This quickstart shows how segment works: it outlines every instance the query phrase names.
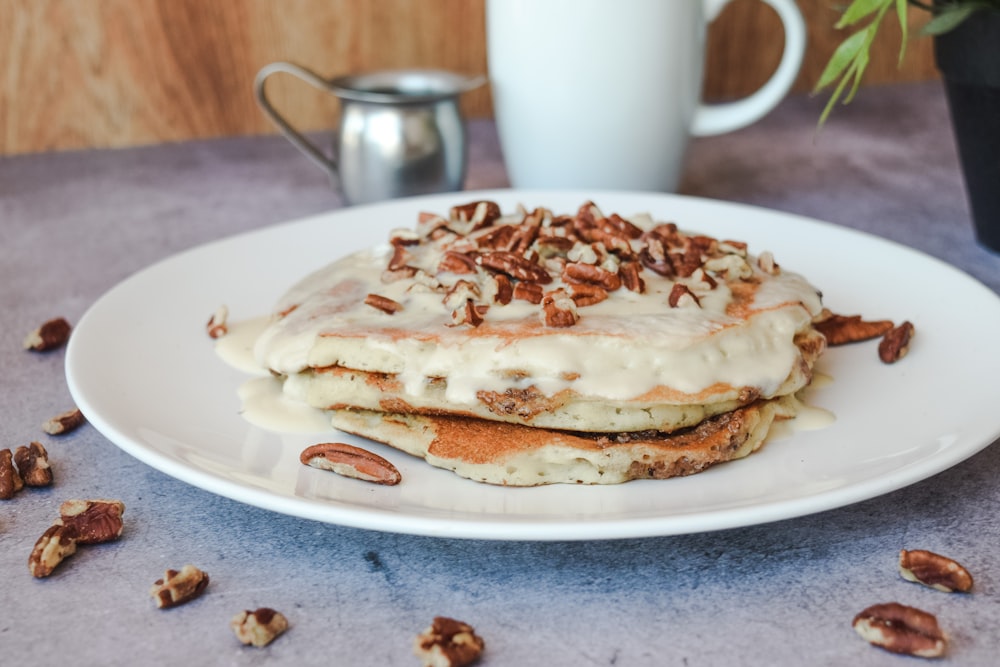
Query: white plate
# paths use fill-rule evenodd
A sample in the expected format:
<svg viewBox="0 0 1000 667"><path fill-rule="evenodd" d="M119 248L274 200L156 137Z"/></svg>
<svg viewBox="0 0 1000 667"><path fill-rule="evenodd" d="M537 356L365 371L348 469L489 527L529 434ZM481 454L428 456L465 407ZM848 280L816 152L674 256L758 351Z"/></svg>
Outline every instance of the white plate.
<svg viewBox="0 0 1000 667"><path fill-rule="evenodd" d="M1000 433L994 383L1000 375L1000 355L991 353L1000 327L1000 301L994 293L961 272L923 254L871 236L800 217L752 207L661 194L501 191L423 197L338 211L214 242L169 258L129 278L98 300L80 321L70 341L66 365L71 394L93 425L121 448L151 466L190 484L249 504L292 515L368 529L448 537L541 540L613 538L688 533L756 524L827 510L887 493L942 471L989 445ZM240 416L237 389L246 377L219 361L203 326L219 304L228 304L232 320L265 315L284 290L303 275L350 251L385 240L390 228L413 225L420 210L444 212L452 205L480 198L495 199L507 212L520 203L568 212L590 197L605 211L626 214L646 211L691 230L748 241L752 252L771 250L783 268L804 273L824 294L825 303L836 312L915 323L917 333L907 358L892 366L880 363L874 341L830 350L818 367L835 381L813 393L812 400L838 416L832 427L769 441L757 455L691 477L608 486L495 487L467 481L389 448L369 445L397 464L405 481L394 488L371 485L302 466L297 457L305 446L332 436L272 433L250 425Z"/></svg>

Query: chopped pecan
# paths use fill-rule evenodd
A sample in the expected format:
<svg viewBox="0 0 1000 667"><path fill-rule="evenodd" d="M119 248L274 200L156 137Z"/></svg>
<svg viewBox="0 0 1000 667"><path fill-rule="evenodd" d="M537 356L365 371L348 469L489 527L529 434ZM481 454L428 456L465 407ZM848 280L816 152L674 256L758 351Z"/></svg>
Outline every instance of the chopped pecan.
<svg viewBox="0 0 1000 667"><path fill-rule="evenodd" d="M420 242L420 234L415 230L407 228L397 228L390 231L389 240L393 246L407 246L418 245Z"/></svg>
<svg viewBox="0 0 1000 667"><path fill-rule="evenodd" d="M499 205L495 202L491 201L477 201L462 205L458 205L451 208L449 217L454 220L472 223L472 229L477 229L489 226L502 215Z"/></svg>
<svg viewBox="0 0 1000 667"><path fill-rule="evenodd" d="M671 249L671 262L677 275L681 277L689 277L697 270L707 263L710 257L717 255L717 242L713 237L699 236L682 237L682 242L676 250Z"/></svg>
<svg viewBox="0 0 1000 667"><path fill-rule="evenodd" d="M514 284L512 293L513 299L524 300L536 305L542 302L544 291L540 285L533 283L518 282Z"/></svg>
<svg viewBox="0 0 1000 667"><path fill-rule="evenodd" d="M943 592L968 592L973 587L973 580L971 575L962 565L947 557L925 550L915 550L909 551L904 549L899 554L899 570L902 577L910 581L922 584Z"/></svg>
<svg viewBox="0 0 1000 667"><path fill-rule="evenodd" d="M586 226L595 226L597 220L605 216L593 201L587 201L580 206L574 219L574 223L580 223Z"/></svg>
<svg viewBox="0 0 1000 667"><path fill-rule="evenodd" d="M63 502L60 507L60 517L54 524L67 526L73 529L78 544L91 544L102 543L118 539L123 532L123 521L122 516L125 510L124 504L118 500L97 499L89 500L74 499Z"/></svg>
<svg viewBox="0 0 1000 667"><path fill-rule="evenodd" d="M71 410L56 416L42 424L42 430L48 434L53 435L59 435L66 434L76 429L86 422L82 413L77 407Z"/></svg>
<svg viewBox="0 0 1000 667"><path fill-rule="evenodd" d="M668 305L672 308L676 308L682 306L682 301L685 297L689 297L689 301L694 303L695 305L700 306L700 302L696 295L685 285L681 283L675 283L672 288L668 298Z"/></svg>
<svg viewBox="0 0 1000 667"><path fill-rule="evenodd" d="M610 292L620 288L621 282L619 275L599 266L580 262L566 264L562 277L568 283L597 285Z"/></svg>
<svg viewBox="0 0 1000 667"><path fill-rule="evenodd" d="M723 254L718 256L710 258L704 262L701 267L704 271L708 271L724 275L729 280L745 280L751 278L753 274L753 268L748 264L746 259L736 254Z"/></svg>
<svg viewBox="0 0 1000 667"><path fill-rule="evenodd" d="M608 291L599 286L587 284L578 284L572 286L572 298L578 308L593 305L602 302L608 298Z"/></svg>
<svg viewBox="0 0 1000 667"><path fill-rule="evenodd" d="M35 351L45 351L55 349L65 345L69 338L71 330L70 324L63 318L55 318L44 323L25 338L23 344L24 348Z"/></svg>
<svg viewBox="0 0 1000 667"><path fill-rule="evenodd" d="M846 316L835 314L825 309L813 323L814 328L819 331L826 337L828 345L835 346L868 340L880 336L893 329L893 323L887 320L875 321L863 321L860 315Z"/></svg>
<svg viewBox="0 0 1000 667"><path fill-rule="evenodd" d="M470 255L453 251L446 251L442 256L437 268L437 273L474 274L476 271L476 265L474 257Z"/></svg>
<svg viewBox="0 0 1000 667"><path fill-rule="evenodd" d="M540 228L537 224L523 223L516 230L510 240L508 248L511 252L519 253L523 253L529 250L538 237Z"/></svg>
<svg viewBox="0 0 1000 667"><path fill-rule="evenodd" d="M389 284L402 280L414 278L422 271L414 267L407 265L395 270L388 270L383 271L380 277L382 283Z"/></svg>
<svg viewBox="0 0 1000 667"><path fill-rule="evenodd" d="M401 243L392 243L393 252L387 265L388 271L397 271L407 266L412 256L405 245Z"/></svg>
<svg viewBox="0 0 1000 667"><path fill-rule="evenodd" d="M628 236L624 233L610 226L599 226L584 230L581 234L586 240L600 244L610 251L630 254L632 251Z"/></svg>
<svg viewBox="0 0 1000 667"><path fill-rule="evenodd" d="M570 251L574 247L575 243L572 239L559 236L543 236L537 239L534 246L543 258L560 257L566 257Z"/></svg>
<svg viewBox="0 0 1000 667"><path fill-rule="evenodd" d="M19 446L14 454L14 459L25 485L32 487L41 487L50 485L54 479L49 462L47 452L40 442L31 442L29 446Z"/></svg>
<svg viewBox="0 0 1000 667"><path fill-rule="evenodd" d="M179 570L167 569L163 578L156 580L150 590L150 594L158 608L164 609L179 606L195 599L201 595L209 584L209 575L193 565L187 564Z"/></svg>
<svg viewBox="0 0 1000 667"><path fill-rule="evenodd" d="M430 627L416 637L414 651L425 667L466 667L478 660L485 648L485 641L478 636L473 628L466 623L446 617L435 617Z"/></svg>
<svg viewBox="0 0 1000 667"><path fill-rule="evenodd" d="M473 327L478 327L484 320L483 316L485 312L481 306L478 306L470 299L460 306L454 309L452 313L452 321L449 326L460 326L465 325Z"/></svg>
<svg viewBox="0 0 1000 667"><path fill-rule="evenodd" d="M891 364L903 358L908 353L910 342L915 331L913 324L908 321L904 321L903 323L887 331L880 342L878 348L879 357L885 364Z"/></svg>
<svg viewBox="0 0 1000 667"><path fill-rule="evenodd" d="M662 276L670 278L675 276L676 272L672 263L662 247L662 243L657 239L651 238L642 249L639 253L639 260L644 267Z"/></svg>
<svg viewBox="0 0 1000 667"><path fill-rule="evenodd" d="M475 283L464 280L458 280L449 288L442 299L442 303L447 307L451 309L457 309L462 307L470 300L474 301L479 299L481 295L481 291Z"/></svg>
<svg viewBox="0 0 1000 667"><path fill-rule="evenodd" d="M74 528L53 523L43 534L36 543L28 559L28 568L33 577L40 578L49 576L62 561L76 551L77 543Z"/></svg>
<svg viewBox="0 0 1000 667"><path fill-rule="evenodd" d="M227 320L228 316L228 308L224 305L220 305L212 315L205 326L208 334L211 338L216 339L226 335L228 332Z"/></svg>
<svg viewBox="0 0 1000 667"><path fill-rule="evenodd" d="M252 645L256 647L262 647L267 645L288 629L288 622L283 614L267 607L254 610L245 610L234 616L230 623L231 627L239 641L246 645Z"/></svg>
<svg viewBox="0 0 1000 667"><path fill-rule="evenodd" d="M476 242L478 247L490 250L510 250L516 231L515 226L511 225L500 225L492 228L476 237Z"/></svg>
<svg viewBox="0 0 1000 667"><path fill-rule="evenodd" d="M746 258L748 247L746 242L732 240L721 240L718 245L718 251L725 254L734 254Z"/></svg>
<svg viewBox="0 0 1000 667"><path fill-rule="evenodd" d="M403 310L403 305L396 301L378 294L370 294L365 297L364 303L381 311L390 315Z"/></svg>
<svg viewBox="0 0 1000 667"><path fill-rule="evenodd" d="M433 240L447 234L451 233L446 226L448 221L439 214L427 212L422 212L418 214L417 233L420 237Z"/></svg>
<svg viewBox="0 0 1000 667"><path fill-rule="evenodd" d="M638 261L624 261L619 266L619 274L623 286L630 291L637 293L643 293L645 290L645 282L641 276L642 267Z"/></svg>
<svg viewBox="0 0 1000 667"><path fill-rule="evenodd" d="M612 213L611 215L604 219L604 223L614 229L623 234L626 238L633 239L641 238L643 230L616 213Z"/></svg>
<svg viewBox="0 0 1000 667"><path fill-rule="evenodd" d="M772 275L778 275L780 272L780 266L775 262L773 254L769 251L765 251L758 256L757 264L760 269L766 273Z"/></svg>
<svg viewBox="0 0 1000 667"><path fill-rule="evenodd" d="M699 280L707 284L710 290L715 289L718 284L716 280L706 271L702 268L697 271L695 275Z"/></svg>
<svg viewBox="0 0 1000 667"><path fill-rule="evenodd" d="M23 488L24 484L20 475L13 462L12 454L10 449L2 449L0 452L0 500L5 500L10 499L19 491Z"/></svg>
<svg viewBox="0 0 1000 667"><path fill-rule="evenodd" d="M574 300L564 289L560 288L547 293L543 296L542 303L544 322L546 326L557 328L563 328L575 325L579 318Z"/></svg>
<svg viewBox="0 0 1000 667"><path fill-rule="evenodd" d="M316 468L333 472L343 476L384 485L397 485L401 480L401 473L391 462L365 449L344 443L330 442L313 445L305 449L300 456L301 463Z"/></svg>
<svg viewBox="0 0 1000 667"><path fill-rule="evenodd" d="M916 608L893 602L874 605L865 609L855 617L852 624L857 633L867 641L888 651L895 653L930 658L943 656L946 648L947 640L936 619L932 614Z"/></svg>
<svg viewBox="0 0 1000 667"><path fill-rule="evenodd" d="M485 268L508 275L513 279L541 284L547 284L552 282L552 277L545 268L513 252L501 251L495 251L480 255L475 260Z"/></svg>
<svg viewBox="0 0 1000 667"><path fill-rule="evenodd" d="M496 289L494 299L497 303L504 305L508 304L512 301L514 293L514 287L509 277L503 274L496 274L491 277L496 282Z"/></svg>

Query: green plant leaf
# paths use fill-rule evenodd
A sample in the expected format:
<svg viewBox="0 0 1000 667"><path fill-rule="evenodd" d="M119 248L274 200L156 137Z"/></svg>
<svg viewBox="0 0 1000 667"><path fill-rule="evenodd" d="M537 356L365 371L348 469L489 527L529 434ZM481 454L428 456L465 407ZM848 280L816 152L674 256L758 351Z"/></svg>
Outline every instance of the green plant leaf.
<svg viewBox="0 0 1000 667"><path fill-rule="evenodd" d="M854 0L847 8L835 27L839 29L853 25L866 17L871 15L894 2L896 0Z"/></svg>
<svg viewBox="0 0 1000 667"><path fill-rule="evenodd" d="M922 29L922 33L926 35L939 35L951 31L964 21L974 12L990 6L988 3L975 3L977 4L948 5L934 16Z"/></svg>
<svg viewBox="0 0 1000 667"><path fill-rule="evenodd" d="M816 93L826 87L841 76L856 58L866 43L868 28L855 33L843 41L831 57L814 89Z"/></svg>
<svg viewBox="0 0 1000 667"><path fill-rule="evenodd" d="M901 30L901 41L898 62L898 66L902 66L904 61L907 43L909 38L908 29L908 0L896 0L897 17Z"/></svg>

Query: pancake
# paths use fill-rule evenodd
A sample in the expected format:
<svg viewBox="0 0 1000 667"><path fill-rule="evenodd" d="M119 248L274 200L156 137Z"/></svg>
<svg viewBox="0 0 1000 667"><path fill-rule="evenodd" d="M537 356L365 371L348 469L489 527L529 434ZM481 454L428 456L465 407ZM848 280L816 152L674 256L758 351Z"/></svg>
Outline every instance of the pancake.
<svg viewBox="0 0 1000 667"><path fill-rule="evenodd" d="M715 394L712 402L702 403L688 402L676 394L667 396L662 389L628 400L610 400L578 395L573 389L565 389L548 397L532 385L524 389L508 389L503 392L479 392L476 402L458 406L448 401L447 378L434 378L417 394L408 394L398 375L368 372L335 366L318 369L308 369L286 380L286 391L313 407L326 410L357 409L434 415L449 414L547 428L607 432L654 430L670 431L694 425L709 417L746 405L759 398L759 391L749 387ZM816 358L826 347L818 333L811 333L798 343L804 358L774 394L781 396L791 394L806 386L812 377L811 368Z"/></svg>
<svg viewBox="0 0 1000 667"><path fill-rule="evenodd" d="M453 207L448 216L422 214L415 229L395 230L386 244L349 255L305 278L277 303L272 322L254 346L259 364L285 379L285 391L294 398L325 409L368 411L465 419L578 432L676 431L760 401L791 395L810 382L814 362L826 345L811 323L823 308L818 292L802 277L779 267L769 253L749 254L746 244L688 232L644 214L623 218L587 202L573 215L558 215L541 208L503 216L492 201Z"/></svg>
<svg viewBox="0 0 1000 667"><path fill-rule="evenodd" d="M468 479L497 485L530 486L558 483L597 484L616 484L638 479L661 479L698 473L717 464L742 458L759 449L774 421L794 417L796 401L791 396L757 402L705 420L696 426L671 433L652 431L610 434L585 433L536 428L464 417L342 410L333 413L332 424L340 430L387 444Z"/></svg>

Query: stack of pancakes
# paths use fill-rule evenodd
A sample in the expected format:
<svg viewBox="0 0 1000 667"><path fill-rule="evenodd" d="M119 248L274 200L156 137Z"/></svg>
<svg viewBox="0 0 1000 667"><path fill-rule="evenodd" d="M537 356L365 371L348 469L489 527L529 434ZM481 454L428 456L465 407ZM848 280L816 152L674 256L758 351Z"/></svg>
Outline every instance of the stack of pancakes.
<svg viewBox="0 0 1000 667"><path fill-rule="evenodd" d="M283 379L285 394L330 412L334 428L389 444L470 479L497 484L608 483L691 474L719 462L743 457L759 448L774 420L795 416L794 393L810 383L813 365L826 343L810 322L822 311L819 293L800 276L780 269L769 252L751 256L745 243L689 233L644 214L625 218L585 202L576 213L558 215L542 207L503 215L496 203L484 201L453 207L448 215L421 214L416 227L392 231L388 243L344 257L301 281L283 297L255 349L258 361Z"/></svg>

